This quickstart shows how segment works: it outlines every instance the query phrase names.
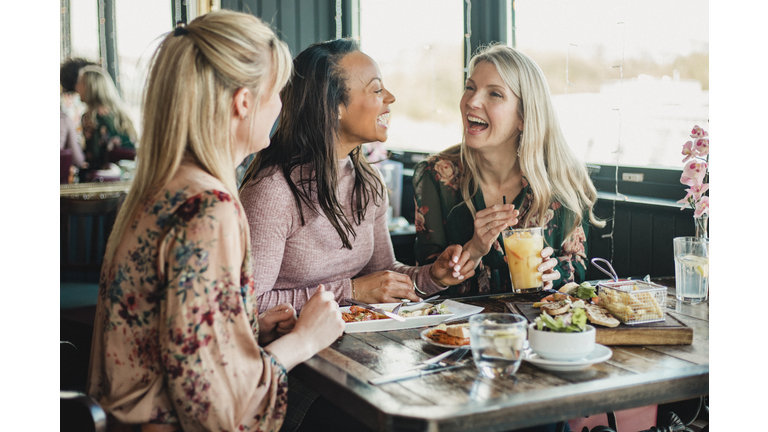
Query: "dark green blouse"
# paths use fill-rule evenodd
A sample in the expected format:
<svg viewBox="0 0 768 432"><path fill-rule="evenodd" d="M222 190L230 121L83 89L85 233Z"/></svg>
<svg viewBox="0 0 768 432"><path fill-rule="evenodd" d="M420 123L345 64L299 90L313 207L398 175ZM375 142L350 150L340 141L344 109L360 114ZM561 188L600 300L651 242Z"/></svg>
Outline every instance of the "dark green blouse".
<svg viewBox="0 0 768 432"><path fill-rule="evenodd" d="M461 194L460 185L463 168L458 158L433 156L416 165L413 180L416 204L416 234L415 253L417 264L422 265L434 262L447 246L454 244L463 245L471 239L474 233L474 219ZM555 268L562 277L554 282L555 289L570 281L583 282L587 263L586 240L589 226L588 217L583 218L581 226L577 227L568 241L563 238L573 223L573 213L556 201L550 205L544 218L544 243L554 249L553 255L559 262ZM502 248L503 243L500 236L475 271L475 276L446 290L447 293L465 295L501 292L511 292L511 283L507 265L503 258ZM523 222L533 200L532 191L524 177L522 191L512 202L520 212L519 223L512 228L524 228L535 226L536 214L530 216L531 223ZM477 211L486 209L482 189L478 189L472 201Z"/></svg>
<svg viewBox="0 0 768 432"><path fill-rule="evenodd" d="M116 130L114 123L114 114L109 112L110 111L102 106L97 112L94 118L87 112L82 116L82 124L83 134L85 141L85 155L91 169L103 169L109 161L109 151L117 147L134 149L135 145L129 136Z"/></svg>

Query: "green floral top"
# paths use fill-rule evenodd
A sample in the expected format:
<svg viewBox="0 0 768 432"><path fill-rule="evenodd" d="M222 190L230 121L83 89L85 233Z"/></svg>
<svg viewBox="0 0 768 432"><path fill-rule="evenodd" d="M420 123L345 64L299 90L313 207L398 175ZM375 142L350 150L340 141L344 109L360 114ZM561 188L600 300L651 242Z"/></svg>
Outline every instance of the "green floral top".
<svg viewBox="0 0 768 432"><path fill-rule="evenodd" d="M451 244L465 245L473 236L474 219L468 207L462 203L464 199L459 190L463 168L459 158L432 156L416 166L413 179L416 205L416 235L415 252L417 264L421 265L434 262L441 252ZM569 281L584 281L587 263L586 240L588 229L588 218L584 218L581 226L577 227L570 239L564 241L564 236L573 223L573 213L556 201L550 205L545 216L544 232L545 244L555 249L553 255L559 262L555 268L562 276L553 283L556 288ZM501 237L493 244L490 252L482 258L474 277L447 289L445 293L466 295L501 292L511 292L511 283L507 265L503 258ZM533 198L531 189L524 177L522 191L512 202L520 212L519 223L514 228L537 227L535 214L529 216L529 224L524 221ZM472 200L477 212L486 208L482 188L478 190Z"/></svg>
<svg viewBox="0 0 768 432"><path fill-rule="evenodd" d="M185 160L169 184L154 198L146 202L126 229L118 244L112 265L102 269L90 362L88 393L109 413L125 424L162 423L179 424L184 431L276 431L281 427L287 406L287 374L282 364L258 344L258 312L250 249L248 224L242 207L226 192L223 184L194 164Z"/></svg>
<svg viewBox="0 0 768 432"><path fill-rule="evenodd" d="M82 129L85 142L85 153L86 159L91 169L103 169L109 163L109 151L117 147L133 149L136 147L129 136L116 130L114 123L114 114L110 112L108 108L104 107L98 108L95 116L91 116L87 111L82 117Z"/></svg>

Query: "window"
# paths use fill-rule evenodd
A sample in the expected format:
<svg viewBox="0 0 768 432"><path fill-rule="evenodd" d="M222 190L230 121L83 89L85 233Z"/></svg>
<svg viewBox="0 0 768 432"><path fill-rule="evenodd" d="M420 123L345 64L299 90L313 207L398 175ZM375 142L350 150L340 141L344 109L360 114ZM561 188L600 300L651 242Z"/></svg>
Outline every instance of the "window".
<svg viewBox="0 0 768 432"><path fill-rule="evenodd" d="M70 0L70 7L71 57L80 57L95 63L99 63L99 46L98 15L97 2L90 0Z"/></svg>
<svg viewBox="0 0 768 432"><path fill-rule="evenodd" d="M375 60L380 68L385 86L394 94L397 100L392 106L389 135L386 147L390 149L436 152L461 141L462 127L459 104L463 89L463 47L464 41L462 0L393 0L384 2L377 0L360 0L360 31L361 49Z"/></svg>
<svg viewBox="0 0 768 432"><path fill-rule="evenodd" d="M141 134L141 99L147 71L148 63L166 33L172 29L171 3L152 0L116 0L116 11L117 50L119 58L118 79L123 97L138 133Z"/></svg>
<svg viewBox="0 0 768 432"><path fill-rule="evenodd" d="M654 0L640 2L609 0L564 1L560 0L515 0L515 46L535 60L546 75L561 126L569 144L579 157L587 163L681 169L681 145L689 139L687 133L696 123L708 130L709 106L709 48L708 3L704 0L680 0L673 2Z"/></svg>

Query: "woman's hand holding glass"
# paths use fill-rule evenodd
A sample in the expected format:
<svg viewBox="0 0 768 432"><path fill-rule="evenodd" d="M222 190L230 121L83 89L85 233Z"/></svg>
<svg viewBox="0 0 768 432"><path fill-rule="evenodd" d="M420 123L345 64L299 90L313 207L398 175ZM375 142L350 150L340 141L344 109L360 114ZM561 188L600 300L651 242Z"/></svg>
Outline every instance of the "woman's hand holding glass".
<svg viewBox="0 0 768 432"><path fill-rule="evenodd" d="M469 251L463 250L462 245L452 245L444 250L430 269L430 276L435 283L441 286L450 286L458 284L474 275L475 262L471 259Z"/></svg>
<svg viewBox="0 0 768 432"><path fill-rule="evenodd" d="M541 254L543 261L537 268L537 271L542 272L543 290L553 289L553 281L554 281L560 278L560 273L553 268L559 263L558 259L550 256L554 253L553 247L546 247L542 250ZM503 261L508 262L506 254Z"/></svg>
<svg viewBox="0 0 768 432"><path fill-rule="evenodd" d="M519 213L512 204L497 204L480 211L476 213L474 224L474 234L471 240L464 245L464 249L470 253L470 258L476 265L480 263L481 258L489 252L494 241L498 239L499 234L507 227L516 225L518 221L517 217Z"/></svg>
<svg viewBox="0 0 768 432"><path fill-rule="evenodd" d="M355 291L355 300L371 304L376 303L396 303L406 299L416 302L421 300L416 294L414 290L414 285L411 279L408 275L392 271L379 271L353 280Z"/></svg>

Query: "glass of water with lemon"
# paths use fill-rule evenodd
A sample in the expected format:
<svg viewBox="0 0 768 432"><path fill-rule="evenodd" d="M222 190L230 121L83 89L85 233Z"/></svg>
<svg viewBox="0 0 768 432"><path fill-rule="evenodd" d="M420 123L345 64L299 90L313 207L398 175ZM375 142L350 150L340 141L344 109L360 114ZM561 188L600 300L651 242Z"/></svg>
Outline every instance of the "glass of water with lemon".
<svg viewBox="0 0 768 432"><path fill-rule="evenodd" d="M708 239L696 237L678 237L673 240L676 282L676 299L685 303L696 304L706 300L708 295L709 251Z"/></svg>
<svg viewBox="0 0 768 432"><path fill-rule="evenodd" d="M469 320L470 326L470 343L474 362L481 374L489 378L505 378L514 375L518 369L522 360L524 344L527 336L527 319L520 315L505 313L474 314Z"/></svg>

